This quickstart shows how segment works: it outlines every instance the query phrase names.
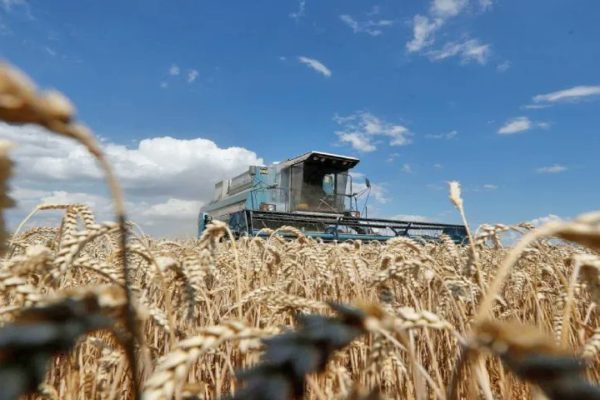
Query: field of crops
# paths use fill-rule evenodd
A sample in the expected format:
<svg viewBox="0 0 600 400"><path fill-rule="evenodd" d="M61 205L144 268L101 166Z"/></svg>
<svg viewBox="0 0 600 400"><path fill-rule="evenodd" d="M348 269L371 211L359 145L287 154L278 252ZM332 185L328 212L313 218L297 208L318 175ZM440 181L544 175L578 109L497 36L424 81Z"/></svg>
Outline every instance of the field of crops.
<svg viewBox="0 0 600 400"><path fill-rule="evenodd" d="M162 241L132 233L127 247L141 343L136 352L145 399L198 398L216 398L236 390L235 371L256 365L265 349L258 339L300 328L294 318L299 313L335 316L327 302L338 302L357 307L357 321L340 313L336 319L347 323L308 330L304 340L287 336L291 343L274 343L266 346L289 346L289 350L276 350L278 357L287 358L277 370L258 370L261 379L270 380L282 391L292 390L279 380L304 380L293 372L323 369L319 374L306 374L306 399L357 398L376 389L383 398L444 398L454 378L461 398L523 398L533 391L509 370L520 368L511 362L535 363L525 357L544 357L542 366L554 357L580 356L589 363L589 377L597 380L600 369L595 362L600 334L596 334L599 259L576 246L539 240L524 250L491 307L495 322L472 324L479 302L507 253L498 240L501 231L512 229L525 232L529 227L486 227L476 239L476 264L468 246L457 246L449 240L423 245L402 237L383 243L319 243L291 229L273 233L268 239L244 238L235 242L218 240L228 234L222 225L215 225L199 240L180 242ZM9 324L22 308L70 299L97 299L96 312L119 319L126 299L116 224L97 224L92 213L83 205L44 205L41 210L63 208L65 215L61 226L33 228L13 236L2 270L2 323ZM44 381L44 390L56 398L123 398L130 388L126 356L113 332L96 331L79 340L72 351L56 359ZM456 367L460 344L475 348L462 371ZM547 335L509 323L517 319L539 326ZM492 354L515 353L505 369ZM298 238L284 241L278 234L292 233ZM580 271L580 279L573 279L574 267ZM568 380L580 379L571 370ZM259 377L250 375L250 384Z"/></svg>
<svg viewBox="0 0 600 400"><path fill-rule="evenodd" d="M534 230L532 226L483 226L474 232L468 245L457 245L444 236L437 243L420 243L402 236L383 243L321 243L288 226L266 232L268 238L244 238L234 241L226 226L215 221L200 239L177 242L150 238L125 219L122 194L114 173L89 131L74 123L71 104L55 92L38 95L32 85L6 66L0 70L0 119L15 123L35 123L79 141L97 158L105 173L115 201L116 223L98 223L89 207L81 204L43 204L33 211L63 210L61 225L18 229L8 236L2 226L3 259L0 270L0 399L12 399L27 392L53 399L118 399L136 396L149 400L226 398L247 399L402 399L507 398L598 399L600 322L596 305L600 300L600 213L587 213L570 222L555 222ZM11 206L6 182L10 175L9 146L0 145L0 207ZM450 182L450 200L466 222L459 184ZM517 245L503 248L502 234L518 235Z"/></svg>

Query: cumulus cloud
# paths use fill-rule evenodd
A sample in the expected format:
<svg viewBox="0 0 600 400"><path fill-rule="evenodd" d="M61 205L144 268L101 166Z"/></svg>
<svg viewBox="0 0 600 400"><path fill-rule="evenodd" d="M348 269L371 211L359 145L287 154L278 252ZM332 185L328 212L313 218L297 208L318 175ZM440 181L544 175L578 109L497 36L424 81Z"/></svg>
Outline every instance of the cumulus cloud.
<svg viewBox="0 0 600 400"><path fill-rule="evenodd" d="M401 168L401 172L408 174L412 174L413 172L412 166L410 164L406 163L404 163Z"/></svg>
<svg viewBox="0 0 600 400"><path fill-rule="evenodd" d="M537 227L538 227L546 224L550 222L560 222L564 221L564 219L554 214L548 214L548 215L532 219L533 220L531 220L527 222Z"/></svg>
<svg viewBox="0 0 600 400"><path fill-rule="evenodd" d="M341 142L350 144L354 149L365 152L370 152L375 151L377 147L375 141L377 137L387 137L390 146L400 146L410 144L412 134L405 126L395 123L390 123L383 120L368 112L356 112L348 116L335 116L333 120L339 124L341 129L335 132Z"/></svg>
<svg viewBox="0 0 600 400"><path fill-rule="evenodd" d="M536 171L537 173L546 174L554 174L563 172L569 170L566 166L558 164L553 164L555 165L537 168Z"/></svg>
<svg viewBox="0 0 600 400"><path fill-rule="evenodd" d="M430 7L430 13L436 16L443 18L448 18L453 17L459 14L468 4L468 0L433 0Z"/></svg>
<svg viewBox="0 0 600 400"><path fill-rule="evenodd" d="M173 64L169 69L169 75L174 76L178 76L180 73L180 67L175 64Z"/></svg>
<svg viewBox="0 0 600 400"><path fill-rule="evenodd" d="M50 56L55 57L58 53L52 48L48 46L44 46L44 49Z"/></svg>
<svg viewBox="0 0 600 400"><path fill-rule="evenodd" d="M511 65L510 61L504 61L496 66L497 71L500 72L506 72L509 68L510 70Z"/></svg>
<svg viewBox="0 0 600 400"><path fill-rule="evenodd" d="M462 42L450 42L445 44L441 49L429 51L428 53L429 57L432 61L440 61L451 57L458 56L461 58L462 62L467 63L474 61L482 65L486 63L489 57L491 50L489 44L484 44L476 39L469 39Z"/></svg>
<svg viewBox="0 0 600 400"><path fill-rule="evenodd" d="M542 109L547 108L552 106L549 104L528 104L523 106L520 108L527 109Z"/></svg>
<svg viewBox="0 0 600 400"><path fill-rule="evenodd" d="M418 52L427 55L431 61L438 61L447 59L451 57L459 55L463 62L467 63L474 60L480 64L485 64L491 52L491 45L482 43L476 39L469 39L461 41L452 41L445 44L442 48L434 50L427 50L435 43L435 33L443 27L449 19L455 18L466 10L469 4L469 0L432 0L430 4L428 15L416 14L413 19L413 32L412 39L406 43L407 51L413 53ZM479 0L480 9L484 11L490 8L491 4L491 0Z"/></svg>
<svg viewBox="0 0 600 400"><path fill-rule="evenodd" d="M523 132L537 127L538 128L546 129L550 127L550 123L541 121L533 122L526 116L521 116L509 120L501 127L497 131L499 134L506 135L514 134Z"/></svg>
<svg viewBox="0 0 600 400"><path fill-rule="evenodd" d="M385 184L370 182L371 187L370 190L369 198L380 204L386 204L389 200L387 194L387 190ZM354 193L358 193L363 192L367 189L366 184L362 182L353 182L352 187ZM359 199L359 207L360 203L361 199Z"/></svg>
<svg viewBox="0 0 600 400"><path fill-rule="evenodd" d="M376 150L376 146L372 143L371 139L357 132L350 132L338 131L336 133L341 143L346 143L351 145L351 147L359 151L366 152L371 152Z"/></svg>
<svg viewBox="0 0 600 400"><path fill-rule="evenodd" d="M394 23L394 21L387 19L376 19L370 18L379 13L379 9L375 9L375 12L368 13L369 17L362 20L358 20L351 16L347 14L343 14L339 17L341 21L351 28L354 33L365 33L371 36L378 36L383 34L383 29L392 26Z"/></svg>
<svg viewBox="0 0 600 400"><path fill-rule="evenodd" d="M170 83L177 82L181 80L186 82L190 84L194 82L198 79L199 75L199 71L194 68L182 68L176 64L172 64L168 70L168 76L160 82L160 87L164 89L168 88Z"/></svg>
<svg viewBox="0 0 600 400"><path fill-rule="evenodd" d="M420 15L416 15L413 20L413 36L412 40L406 43L406 47L409 52L416 52L420 51L424 48L430 46L434 41L434 33L443 25L443 20L441 19L430 20L428 17Z"/></svg>
<svg viewBox="0 0 600 400"><path fill-rule="evenodd" d="M128 210L131 217L143 226L152 228L151 232L159 234L173 233L173 229L189 233L194 231L195 217L190 219L198 210L198 206L211 200L215 182L241 173L250 165L262 165L264 161L253 152L239 147L222 148L210 140L201 138L181 139L166 136L143 139L136 146L130 147L106 141L102 145L124 188L129 202ZM31 126L15 127L0 123L0 137L19 144L12 153L16 163L15 198L23 201L21 215L41 201L52 202L81 202L92 205L96 209L110 211L105 205L109 204L102 182L102 176L92 157L80 146L70 140L47 134L41 129ZM178 223L169 224L169 217Z"/></svg>
<svg viewBox="0 0 600 400"><path fill-rule="evenodd" d="M62 190L42 190L20 186L23 182L19 179L12 178L10 188L10 195L17 202L15 207L7 210L9 228L14 229L25 216L38 205L43 204L54 204L83 203L93 208L98 222L114 220L112 204L109 198L104 196L74 191L71 192ZM49 211L38 212L36 216L25 228L26 229L30 226L58 226L63 215L63 211L57 210L47 210Z"/></svg>
<svg viewBox="0 0 600 400"><path fill-rule="evenodd" d="M141 226L144 231L157 235L180 236L192 236L196 229L195 223L199 209L203 202L170 198L162 201L150 198L149 201L143 200L127 201L126 206L129 219ZM39 190L22 188L17 186L11 190L11 196L18 201L17 208L9 211L9 217L14 226L23 216L39 204L60 204L79 203L88 205L94 212L98 222L114 220L111 199L105 196L73 191L55 190ZM32 225L58 225L62 216L62 211L44 211L38 213L35 219L31 221Z"/></svg>
<svg viewBox="0 0 600 400"><path fill-rule="evenodd" d="M391 153L388 157L386 161L389 163L393 163L400 155L401 154L394 152L396 153Z"/></svg>
<svg viewBox="0 0 600 400"><path fill-rule="evenodd" d="M315 71L329 78L332 74L331 70L321 62L319 60L303 56L301 56L297 58L299 62L304 64Z"/></svg>
<svg viewBox="0 0 600 400"><path fill-rule="evenodd" d="M406 45L408 52L418 52L434 43L434 33L441 28L447 19L457 16L468 4L468 0L433 0L430 5L429 12L429 16L417 15L413 18L413 37Z"/></svg>
<svg viewBox="0 0 600 400"><path fill-rule="evenodd" d="M384 183L377 183L370 181L370 185L371 187L369 197L375 200L375 202L382 204L387 203L389 200L387 196L387 191ZM367 190L366 181L368 179L364 173L353 171L348 172L352 178L352 193L363 193L364 196ZM358 199L360 203L362 197ZM359 210L361 208L359 203Z"/></svg>
<svg viewBox="0 0 600 400"><path fill-rule="evenodd" d="M510 120L505 123L498 131L499 134L512 134L522 132L531 129L532 124L528 117L518 117Z"/></svg>
<svg viewBox="0 0 600 400"><path fill-rule="evenodd" d="M454 130L452 130L452 131L444 133L438 134L428 134L424 136L429 139L442 140L442 139L446 140L450 140L456 138L458 135L458 131Z"/></svg>
<svg viewBox="0 0 600 400"><path fill-rule="evenodd" d="M192 69L188 71L187 78L188 83L192 83L198 78L199 74L199 73L196 69Z"/></svg>
<svg viewBox="0 0 600 400"><path fill-rule="evenodd" d="M174 198L168 198L167 200L162 202L151 204L147 207L140 210L136 210L135 214L139 215L141 220L148 218L149 225L155 225L160 222L165 222L174 219L190 221L194 221L203 202L191 200L185 200Z"/></svg>
<svg viewBox="0 0 600 400"><path fill-rule="evenodd" d="M600 85L598 86L577 86L567 89L544 94L537 95L533 97L533 103L547 103L570 102L574 102L582 100L591 96L596 96L600 95Z"/></svg>

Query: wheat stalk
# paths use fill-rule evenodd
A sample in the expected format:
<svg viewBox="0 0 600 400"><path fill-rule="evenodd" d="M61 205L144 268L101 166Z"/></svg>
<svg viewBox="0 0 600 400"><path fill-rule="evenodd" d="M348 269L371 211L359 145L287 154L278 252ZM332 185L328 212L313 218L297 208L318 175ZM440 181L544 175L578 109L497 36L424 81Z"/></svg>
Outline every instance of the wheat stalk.
<svg viewBox="0 0 600 400"><path fill-rule="evenodd" d="M168 400L181 391L187 377L191 364L208 351L228 341L246 339L253 339L273 333L271 332L249 327L241 323L230 321L216 326L204 328L195 336L186 339L178 343L173 351L162 357L150 378L144 384L143 400Z"/></svg>

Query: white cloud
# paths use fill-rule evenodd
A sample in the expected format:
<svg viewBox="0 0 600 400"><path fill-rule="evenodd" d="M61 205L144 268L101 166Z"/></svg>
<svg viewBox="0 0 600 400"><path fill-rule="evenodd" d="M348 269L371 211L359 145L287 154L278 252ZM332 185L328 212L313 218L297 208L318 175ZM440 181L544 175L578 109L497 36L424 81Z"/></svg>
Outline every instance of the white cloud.
<svg viewBox="0 0 600 400"><path fill-rule="evenodd" d="M464 64L474 60L480 64L485 64L491 52L491 46L488 44L482 44L478 39L469 39L461 42L453 41L446 43L441 49L424 51L435 43L435 33L445 25L446 21L457 16L467 9L470 0L433 0L430 4L428 15L415 15L413 19L413 32L412 39L406 43L407 51L411 53L422 52L429 57L430 61L439 61L459 54ZM483 11L487 10L491 5L491 0L480 0L479 4Z"/></svg>
<svg viewBox="0 0 600 400"><path fill-rule="evenodd" d="M194 68L187 69L187 73L184 73L184 69L175 64L173 64L168 68L168 73L169 77L161 82L160 85L161 88L166 88L169 86L169 82L180 79L184 79L190 84L196 81L199 76L198 70Z"/></svg>
<svg viewBox="0 0 600 400"><path fill-rule="evenodd" d="M511 66L511 62L509 61L504 61L496 66L497 71L500 72L506 72Z"/></svg>
<svg viewBox="0 0 600 400"><path fill-rule="evenodd" d="M299 62L300 62L306 65L310 68L318 72L327 77L331 77L332 73L329 68L326 67L323 63L318 60L311 58L310 58L302 56L298 57Z"/></svg>
<svg viewBox="0 0 600 400"><path fill-rule="evenodd" d="M149 200L126 201L126 206L128 218L142 227L144 231L158 235L190 236L194 234L196 229L195 223L198 211L203 202L170 198L164 201L150 198ZM32 209L40 204L62 204L79 203L88 205L93 211L98 222L114 220L112 203L108 197L88 193L51 190L47 191L27 189L16 187L11 191L11 195L17 202L17 209L9 210L9 218L13 216L13 225ZM30 225L59 225L62 213L61 211L52 212L44 211L38 213Z"/></svg>
<svg viewBox="0 0 600 400"><path fill-rule="evenodd" d="M550 123L546 122L536 122L537 127L544 129L548 129L551 125Z"/></svg>
<svg viewBox="0 0 600 400"><path fill-rule="evenodd" d="M359 21L355 19L351 16L346 14L342 14L339 19L352 29L354 33L365 33L371 36L380 36L383 32L383 28L389 27L393 25L394 21L385 19L380 19L376 20L371 18L365 20ZM375 14L370 13L371 16Z"/></svg>
<svg viewBox="0 0 600 400"><path fill-rule="evenodd" d="M409 52L418 52L434 43L434 34L443 24L443 20L439 19L431 20L427 17L420 15L415 15L413 22L413 39L406 43L406 47Z"/></svg>
<svg viewBox="0 0 600 400"><path fill-rule="evenodd" d="M297 11L289 13L289 17L298 21L298 20L306 15L306 0L299 0L298 4L298 8Z"/></svg>
<svg viewBox="0 0 600 400"><path fill-rule="evenodd" d="M554 214L549 214L549 215L541 217L535 218L527 222L537 227L538 227L546 224L550 222L560 222L564 221L564 219Z"/></svg>
<svg viewBox="0 0 600 400"><path fill-rule="evenodd" d="M573 102L581 100L587 97L600 95L600 86L576 86L571 88L550 93L537 95L533 97L533 103L548 103L565 102L569 101Z"/></svg>
<svg viewBox="0 0 600 400"><path fill-rule="evenodd" d="M393 163L400 155L399 153L391 153L387 159L386 161L389 163Z"/></svg>
<svg viewBox="0 0 600 400"><path fill-rule="evenodd" d="M538 173L547 174L554 174L563 172L568 170L569 169L565 166L559 164L555 164L551 166L541 167L536 169L537 174Z"/></svg>
<svg viewBox="0 0 600 400"><path fill-rule="evenodd" d="M188 71L187 78L188 83L192 83L198 78L199 72L195 69L191 69Z"/></svg>
<svg viewBox="0 0 600 400"><path fill-rule="evenodd" d="M351 171L349 173L352 178L352 193L362 193L362 195L357 199L359 204L359 211L365 205L360 203L366 201L366 188L367 190L366 181L367 178L365 174L361 172ZM375 202L382 204L387 203L389 200L387 196L387 191L385 187L385 184L375 183L371 181L370 183L371 187L369 198L375 200Z"/></svg>
<svg viewBox="0 0 600 400"><path fill-rule="evenodd" d="M468 0L433 0L430 9L431 14L443 18L448 18L453 17L459 14L466 6L468 4Z"/></svg>
<svg viewBox="0 0 600 400"><path fill-rule="evenodd" d="M489 44L484 44L475 39L469 39L463 42L450 42L445 44L441 49L429 51L428 53L429 57L432 61L438 61L459 55L463 63L467 63L473 61L483 65L487 62L491 51Z"/></svg>
<svg viewBox="0 0 600 400"><path fill-rule="evenodd" d="M512 134L522 132L531 129L532 124L528 117L517 117L506 122L498 131L499 134Z"/></svg>
<svg viewBox="0 0 600 400"><path fill-rule="evenodd" d="M173 64L169 69L168 73L172 76L178 76L180 73L180 67L175 64Z"/></svg>
<svg viewBox="0 0 600 400"><path fill-rule="evenodd" d="M21 181L18 179L12 179L10 187L10 195L16 202L16 207L7 210L7 215L10 229L14 229L26 215L38 205L43 204L54 204L83 203L93 208L96 218L98 222L114 220L111 201L106 197L99 195L93 195L88 193L76 192L69 192L62 190L43 190L27 188L18 185ZM28 224L24 227L47 225L48 226L59 226L63 211L44 211L38 213L36 217Z"/></svg>
<svg viewBox="0 0 600 400"><path fill-rule="evenodd" d="M171 137L155 137L141 140L135 147L129 147L104 140L102 145L125 190L130 217L144 227L151 227L154 234L191 232L195 231L195 218L186 218L198 211L197 206L211 199L215 182L243 172L249 165L262 165L264 161L253 152L239 147L221 148L210 140L201 138L189 139L178 139ZM63 202L85 202L108 212L106 193L102 184L102 176L94 161L83 148L70 140L45 133L42 129L31 126L15 127L0 123L0 138L11 140L19 145L12 152L16 165L16 176L12 185L18 189L14 197L25 201L26 209L19 209L21 216L40 201ZM175 227L168 220L169 210L172 210L172 218L178 221Z"/></svg>
<svg viewBox="0 0 600 400"><path fill-rule="evenodd" d="M388 203L389 199L387 196L387 191L384 184L381 184L370 182L371 188L369 195L370 199L374 199L377 203L382 204ZM354 193L358 193L363 191L367 188L365 183L361 182L353 182L352 188ZM361 198L359 198L359 209L361 209L360 204ZM366 198L362 198L362 200L366 200Z"/></svg>
<svg viewBox="0 0 600 400"><path fill-rule="evenodd" d="M139 213L141 217L160 218L178 218L193 219L197 214L202 202L198 201L175 199L177 198L169 198L164 202L153 204L149 207L142 209Z"/></svg>
<svg viewBox="0 0 600 400"><path fill-rule="evenodd" d="M335 132L341 142L351 144L353 148L360 151L369 152L376 150L376 145L375 141L376 137L388 137L390 146L401 146L411 143L410 138L412 135L407 128L402 125L387 122L367 112L356 112L348 116L343 117L335 115L334 119L342 128Z"/></svg>
<svg viewBox="0 0 600 400"><path fill-rule="evenodd" d="M546 129L550 127L550 123L541 121L533 122L527 117L521 116L508 120L497 132L500 134L506 135L518 133L526 131L538 127L536 128Z"/></svg>
<svg viewBox="0 0 600 400"><path fill-rule="evenodd" d="M521 107L521 108L526 109L542 109L547 108L552 106L549 104L529 104Z"/></svg>
<svg viewBox="0 0 600 400"><path fill-rule="evenodd" d="M477 39L472 39L467 41L462 44L463 48L461 52L461 58L466 62L473 60L480 64L484 64L486 63L491 51L490 48L492 47L488 44L481 44Z"/></svg>
<svg viewBox="0 0 600 400"><path fill-rule="evenodd" d="M55 50L48 46L45 46L44 49L50 56L55 57L57 54L56 50Z"/></svg>
<svg viewBox="0 0 600 400"><path fill-rule="evenodd" d="M431 139L437 139L437 140L441 139L450 140L455 138L458 134L457 130L453 130L451 131L446 133L436 134L429 134L425 135L426 138Z"/></svg>
<svg viewBox="0 0 600 400"><path fill-rule="evenodd" d="M364 136L359 133L355 132L348 132L338 131L336 133L341 143L347 143L351 145L351 147L359 151L366 152L371 152L376 150L376 146L372 143L370 138Z"/></svg>
<svg viewBox="0 0 600 400"><path fill-rule="evenodd" d="M352 19L354 18L349 15L345 14L341 15L340 16L340 20L350 27L354 32L354 33L358 33L360 31L359 24L356 20Z"/></svg>
<svg viewBox="0 0 600 400"><path fill-rule="evenodd" d="M480 185L466 186L462 189L466 192L472 192L476 193L487 192L491 192L496 190L500 187L499 186L495 184L488 183L486 184Z"/></svg>
<svg viewBox="0 0 600 400"><path fill-rule="evenodd" d="M98 213L104 215L111 211L111 205L109 200L105 197L88 193L78 192L69 192L58 190L60 191L52 191L44 192L39 198L39 203L44 204L57 204L80 203L86 204Z"/></svg>
<svg viewBox="0 0 600 400"><path fill-rule="evenodd" d="M410 164L406 163L404 163L401 168L401 172L408 174L412 174L413 172L412 166Z"/></svg>

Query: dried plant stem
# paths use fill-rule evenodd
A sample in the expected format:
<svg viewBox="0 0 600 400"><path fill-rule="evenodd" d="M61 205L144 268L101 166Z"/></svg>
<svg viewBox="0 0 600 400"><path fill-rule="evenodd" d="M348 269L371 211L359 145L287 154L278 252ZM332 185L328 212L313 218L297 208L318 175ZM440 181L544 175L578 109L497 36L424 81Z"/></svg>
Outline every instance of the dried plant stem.
<svg viewBox="0 0 600 400"><path fill-rule="evenodd" d="M441 389L438 386L430 375L421 364L417 362L413 358L413 366L424 378L433 390L437 398L444 400L446 399L445 395ZM379 330L378 333L384 336L388 340L396 346L403 350L410 351L396 339L391 334L384 330Z"/></svg>
<svg viewBox="0 0 600 400"><path fill-rule="evenodd" d="M576 263L575 267L572 272L567 289L567 295L565 300L565 304L562 317L562 329L560 339L560 343L562 347L566 346L570 330L569 327L569 323L575 289L581 266L582 264Z"/></svg>
<svg viewBox="0 0 600 400"><path fill-rule="evenodd" d="M39 211L40 207L38 206L37 206L21 221L14 232L11 240L8 247L12 247L14 243L15 238L17 237L21 230L24 225Z"/></svg>
<svg viewBox="0 0 600 400"><path fill-rule="evenodd" d="M486 292L481 302L475 319L480 320L490 317L492 305L500 291L501 290L511 268L519 258L524 250L532 243L539 238L548 234L552 231L548 229L541 229L527 233L510 251L501 264L492 282L488 287Z"/></svg>
<svg viewBox="0 0 600 400"><path fill-rule="evenodd" d="M133 296L131 288L132 284L132 280L128 266L127 251L127 229L124 199L123 191L114 173L111 165L91 135L82 135L76 137L97 160L104 173L106 182L113 199L114 206L114 210L119 228L121 253L120 253L125 283L125 293L127 305L126 321L126 327L130 334L125 340L124 347L131 370L131 377L133 384L133 393L136 400L141 399L138 369L135 351L135 343L138 335Z"/></svg>

